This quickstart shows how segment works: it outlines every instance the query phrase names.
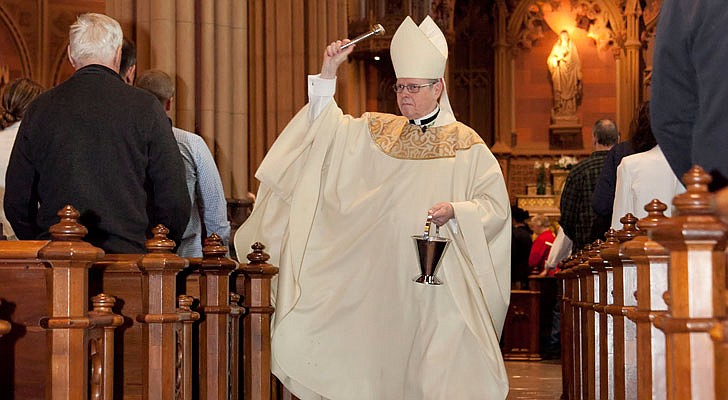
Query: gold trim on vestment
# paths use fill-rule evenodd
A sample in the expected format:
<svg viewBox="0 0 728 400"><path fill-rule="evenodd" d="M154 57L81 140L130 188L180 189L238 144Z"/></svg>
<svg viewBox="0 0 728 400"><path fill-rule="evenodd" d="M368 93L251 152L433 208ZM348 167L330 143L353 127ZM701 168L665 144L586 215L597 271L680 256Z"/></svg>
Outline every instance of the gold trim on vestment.
<svg viewBox="0 0 728 400"><path fill-rule="evenodd" d="M409 123L405 117L381 113L367 113L366 115L372 139L377 146L386 154L394 158L417 160L454 157L456 151L468 149L476 144L484 144L483 140L479 137L475 131L460 122L455 122L444 126L430 127L424 132L417 126Z"/></svg>

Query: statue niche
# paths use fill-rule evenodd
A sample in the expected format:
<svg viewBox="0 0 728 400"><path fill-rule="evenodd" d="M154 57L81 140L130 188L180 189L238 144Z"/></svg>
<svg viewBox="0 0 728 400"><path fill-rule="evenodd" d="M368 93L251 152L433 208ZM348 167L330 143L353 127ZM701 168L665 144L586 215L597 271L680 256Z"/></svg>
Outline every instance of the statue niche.
<svg viewBox="0 0 728 400"><path fill-rule="evenodd" d="M553 106L551 110L550 143L551 148L568 149L581 148L581 124L576 114L577 108L581 104L582 94L582 77L581 64L577 48L571 40L568 31L561 31L557 41L554 45L547 59L547 64L551 79L553 98Z"/></svg>

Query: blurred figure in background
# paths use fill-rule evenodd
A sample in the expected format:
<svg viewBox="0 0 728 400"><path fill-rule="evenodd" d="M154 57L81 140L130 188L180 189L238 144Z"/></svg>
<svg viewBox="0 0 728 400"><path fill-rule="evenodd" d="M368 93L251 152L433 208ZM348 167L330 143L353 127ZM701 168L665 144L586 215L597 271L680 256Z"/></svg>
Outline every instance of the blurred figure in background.
<svg viewBox="0 0 728 400"><path fill-rule="evenodd" d="M536 214L531 217L529 225L536 236L531 248L528 262L530 269L530 274L539 274L544 268L545 262L553 245L555 237L554 234L550 228L550 222L548 217L540 214Z"/></svg>
<svg viewBox="0 0 728 400"><path fill-rule="evenodd" d="M223 245L228 246L230 234L230 224L227 219L227 205L222 182L213 157L203 138L193 133L174 127L173 132L183 158L185 168L188 191L192 205L190 219L177 250L177 254L183 257L202 257L202 247L204 238L215 232L222 239ZM136 81L136 86L155 95L169 114L171 109L175 91L174 83L169 75L160 70L148 70L141 74Z"/></svg>
<svg viewBox="0 0 728 400"><path fill-rule="evenodd" d="M616 178L616 188L613 203L613 212L610 226L616 230L622 229L621 218L628 213L632 213L636 218L644 218L647 214L643 207L653 199L657 199L669 206L664 214L669 217L672 213L672 200L676 195L684 192L685 188L672 170L653 134L650 124L650 106L648 101L641 105L636 124L639 128L631 140L636 153L623 158L617 169Z"/></svg>
<svg viewBox="0 0 728 400"><path fill-rule="evenodd" d="M0 172L1 176L0 187L0 223L2 223L2 230L1 234L12 240L16 238L11 226L7 220L3 208L3 200L5 192L5 176L10 156L20 124L22 118L28 106L44 89L41 85L27 78L19 78L7 84L2 93L2 116L0 116L0 156Z"/></svg>
<svg viewBox="0 0 728 400"><path fill-rule="evenodd" d="M529 256L531 251L532 241L532 232L526 222L530 216L528 211L516 206L511 207L512 222L513 226L511 248L511 280L513 289L520 289L527 286L527 279L530 272L529 263Z"/></svg>
<svg viewBox="0 0 728 400"><path fill-rule="evenodd" d="M134 84L136 76L136 48L134 43L130 40L124 37L122 43L122 50L119 70L119 74L126 83L130 85Z"/></svg>

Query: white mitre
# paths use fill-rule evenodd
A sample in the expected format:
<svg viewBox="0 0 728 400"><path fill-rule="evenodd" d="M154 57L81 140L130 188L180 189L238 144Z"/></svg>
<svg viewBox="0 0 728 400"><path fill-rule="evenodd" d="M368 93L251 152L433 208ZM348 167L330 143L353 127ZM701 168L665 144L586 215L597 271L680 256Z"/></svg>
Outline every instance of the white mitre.
<svg viewBox="0 0 728 400"><path fill-rule="evenodd" d="M448 48L445 36L430 16L426 16L422 23L418 27L408 15L394 34L390 46L390 54L395 72L396 78L409 78L434 79L444 78L448 55ZM436 121L435 125L444 125L455 121L445 86L440 99L440 113Z"/></svg>

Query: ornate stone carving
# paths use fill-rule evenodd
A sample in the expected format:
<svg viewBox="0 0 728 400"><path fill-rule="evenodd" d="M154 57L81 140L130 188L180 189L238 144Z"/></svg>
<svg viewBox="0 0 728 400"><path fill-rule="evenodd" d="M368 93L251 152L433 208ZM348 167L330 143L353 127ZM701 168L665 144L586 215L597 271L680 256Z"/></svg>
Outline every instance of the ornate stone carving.
<svg viewBox="0 0 728 400"><path fill-rule="evenodd" d="M540 3L535 3L530 5L524 17L520 27L513 38L510 38L509 42L514 43L516 48L525 49L531 49L536 41L544 37L543 33L546 28L543 11Z"/></svg>
<svg viewBox="0 0 728 400"><path fill-rule="evenodd" d="M598 49L602 51L610 50L617 44L617 52L624 41L624 34L621 32L615 32L607 14L599 1L591 0L571 0L571 6L576 18L577 27L587 31L587 35L595 41Z"/></svg>

